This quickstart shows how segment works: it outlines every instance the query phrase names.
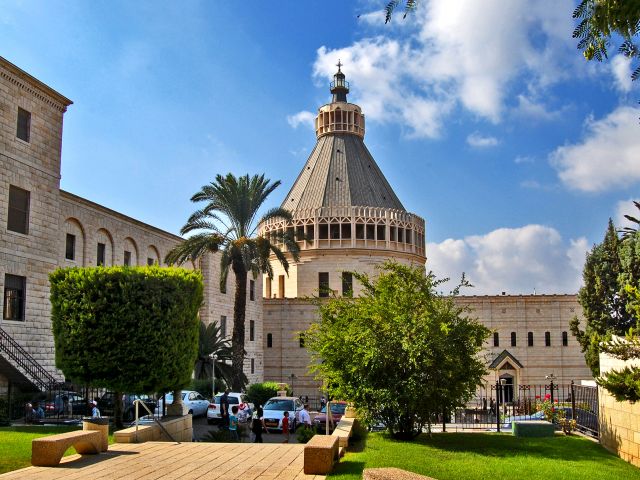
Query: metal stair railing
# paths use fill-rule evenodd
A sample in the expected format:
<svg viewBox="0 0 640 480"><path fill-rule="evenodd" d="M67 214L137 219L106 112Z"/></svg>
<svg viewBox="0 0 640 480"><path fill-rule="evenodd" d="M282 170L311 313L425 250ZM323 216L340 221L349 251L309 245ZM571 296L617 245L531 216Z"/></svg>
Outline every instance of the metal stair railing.
<svg viewBox="0 0 640 480"><path fill-rule="evenodd" d="M6 357L19 367L22 371L28 375L28 379L42 391L49 389L60 383L22 347L4 330L0 327L0 353L4 353Z"/></svg>
<svg viewBox="0 0 640 480"><path fill-rule="evenodd" d="M168 437L172 441L176 443L181 443L176 440L166 429L162 424L154 415L145 403L140 399L134 400L135 408L135 437L136 443L138 440L139 412L138 406L140 405L145 409L155 422Z"/></svg>

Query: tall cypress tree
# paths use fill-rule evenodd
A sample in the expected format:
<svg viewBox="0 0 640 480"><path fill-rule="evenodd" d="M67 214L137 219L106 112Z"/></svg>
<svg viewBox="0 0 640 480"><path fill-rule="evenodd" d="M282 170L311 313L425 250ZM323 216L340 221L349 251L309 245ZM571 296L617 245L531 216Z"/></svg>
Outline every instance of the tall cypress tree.
<svg viewBox="0 0 640 480"><path fill-rule="evenodd" d="M613 222L610 218L603 242L594 246L587 256L583 272L583 287L579 290L578 299L583 309L584 321L584 330L582 330L579 319L575 317L570 324L571 331L580 344L585 355L585 359L594 376L599 376L599 363L600 343L611 334L624 335L633 322L632 316L627 310L625 304L624 284L620 282L623 271L620 255L621 243L619 239Z"/></svg>

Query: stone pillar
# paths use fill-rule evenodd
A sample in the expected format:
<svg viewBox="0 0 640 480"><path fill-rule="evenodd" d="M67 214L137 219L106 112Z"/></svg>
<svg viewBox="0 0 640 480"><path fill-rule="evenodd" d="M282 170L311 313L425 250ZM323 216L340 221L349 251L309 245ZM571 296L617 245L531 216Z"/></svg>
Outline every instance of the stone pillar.
<svg viewBox="0 0 640 480"><path fill-rule="evenodd" d="M103 417L99 418L83 418L83 431L96 431L100 432L101 436L101 451L105 453L108 449L109 417Z"/></svg>
<svg viewBox="0 0 640 480"><path fill-rule="evenodd" d="M187 408L184 404L182 400L182 390L175 390L173 393L173 403L168 405L167 406L167 415L172 416L185 416L188 412Z"/></svg>

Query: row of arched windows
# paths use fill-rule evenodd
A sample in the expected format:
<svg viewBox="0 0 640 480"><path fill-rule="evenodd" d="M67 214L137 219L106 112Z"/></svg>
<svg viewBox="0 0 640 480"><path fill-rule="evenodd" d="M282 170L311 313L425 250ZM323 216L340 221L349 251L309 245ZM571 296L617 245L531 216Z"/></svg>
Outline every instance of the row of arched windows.
<svg viewBox="0 0 640 480"><path fill-rule="evenodd" d="M549 330L544 333L544 345L547 347L552 346L551 333ZM534 332L527 332L527 347L534 347ZM511 343L510 341L511 347L516 347L518 343L517 338L517 332L511 332L510 337ZM561 345L566 347L568 344L568 332L564 331L561 334ZM493 347L500 347L500 340L498 332L494 332L493 337Z"/></svg>

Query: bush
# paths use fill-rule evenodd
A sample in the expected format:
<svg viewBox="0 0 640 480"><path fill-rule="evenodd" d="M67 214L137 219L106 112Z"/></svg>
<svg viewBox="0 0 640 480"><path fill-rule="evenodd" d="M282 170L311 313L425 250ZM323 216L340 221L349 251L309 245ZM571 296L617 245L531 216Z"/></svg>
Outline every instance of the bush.
<svg viewBox="0 0 640 480"><path fill-rule="evenodd" d="M194 363L197 356L199 327L198 312L204 296L201 273L178 268L142 267L93 267L57 269L49 275L51 287L52 327L54 336L56 366L62 370L67 378L77 382L121 392L141 393L153 391L163 392L182 388L190 383Z"/></svg>
<svg viewBox="0 0 640 480"><path fill-rule="evenodd" d="M311 428L305 425L301 425L297 430L296 435L298 443L302 444L306 444L316 433L313 428Z"/></svg>
<svg viewBox="0 0 640 480"><path fill-rule="evenodd" d="M255 406L264 405L269 398L277 396L278 388L278 383L274 382L264 382L262 383L256 383L249 386L247 393L250 402L254 404ZM287 384L286 387L287 395L291 395L291 389Z"/></svg>

